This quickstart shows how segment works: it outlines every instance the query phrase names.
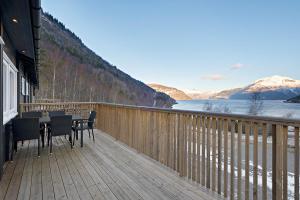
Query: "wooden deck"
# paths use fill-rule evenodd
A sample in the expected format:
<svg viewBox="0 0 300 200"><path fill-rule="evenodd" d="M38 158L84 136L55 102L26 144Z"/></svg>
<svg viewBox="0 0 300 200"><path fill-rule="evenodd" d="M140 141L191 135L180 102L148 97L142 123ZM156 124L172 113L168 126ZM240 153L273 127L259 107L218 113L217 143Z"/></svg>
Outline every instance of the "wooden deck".
<svg viewBox="0 0 300 200"><path fill-rule="evenodd" d="M14 162L10 162L6 164L4 175L0 183L0 199L85 199L83 200L96 199L120 200L127 199L184 199L188 200L205 199L215 199L220 197L205 189L191 182L184 178L180 178L175 172L155 161L137 152L102 132L98 130L95 133L95 143L85 134L83 149L79 147L79 141L72 151L65 137L58 137L54 139L54 154L48 155L49 148L42 149L41 156L37 158L37 142L25 142L23 147L19 147L19 150L15 156Z"/></svg>

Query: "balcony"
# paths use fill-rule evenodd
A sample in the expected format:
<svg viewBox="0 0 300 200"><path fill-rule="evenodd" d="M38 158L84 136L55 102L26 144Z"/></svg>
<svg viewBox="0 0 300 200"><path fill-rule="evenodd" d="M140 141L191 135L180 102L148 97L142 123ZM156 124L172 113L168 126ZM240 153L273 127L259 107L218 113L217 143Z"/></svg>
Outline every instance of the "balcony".
<svg viewBox="0 0 300 200"><path fill-rule="evenodd" d="M33 151L34 143L26 143L16 155L14 162L7 164L3 179L0 183L0 198L13 199L27 197L39 199L49 197L53 199L75 198L88 199L218 199L226 198L235 199L299 199L299 133L300 121L292 119L270 118L253 116L185 111L100 103L38 103L36 104L21 104L21 111L34 110L38 111L64 110L68 113L86 115L89 110L97 110L95 143L85 134L83 149L78 144L72 151L63 136L55 140L54 155L49 155L47 148L43 149L41 157L37 158Z"/></svg>

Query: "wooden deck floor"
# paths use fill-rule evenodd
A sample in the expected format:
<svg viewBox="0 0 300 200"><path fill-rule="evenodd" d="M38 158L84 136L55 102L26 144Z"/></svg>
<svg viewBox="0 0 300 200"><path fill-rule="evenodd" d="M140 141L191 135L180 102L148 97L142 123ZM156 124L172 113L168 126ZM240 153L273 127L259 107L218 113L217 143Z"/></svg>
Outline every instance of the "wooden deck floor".
<svg viewBox="0 0 300 200"><path fill-rule="evenodd" d="M215 199L220 197L180 177L174 172L155 161L131 149L102 132L97 130L95 133L96 140L94 144L85 133L84 143L84 147L80 148L77 141L77 144L72 151L65 137L59 137L54 139L54 153L50 156L48 152L49 148L44 148L41 153L41 157L37 157L37 142L25 142L23 147L19 147L19 150L15 156L14 162L10 162L6 164L4 175L0 183L0 199L35 199L39 200L44 199L81 199L85 200L94 199L120 200L127 199L158 199L191 199Z"/></svg>

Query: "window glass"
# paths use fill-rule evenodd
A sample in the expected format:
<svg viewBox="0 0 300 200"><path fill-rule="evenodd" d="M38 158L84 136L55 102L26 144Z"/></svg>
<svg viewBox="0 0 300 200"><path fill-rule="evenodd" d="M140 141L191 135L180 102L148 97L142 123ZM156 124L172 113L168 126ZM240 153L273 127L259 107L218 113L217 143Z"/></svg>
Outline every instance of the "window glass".
<svg viewBox="0 0 300 200"><path fill-rule="evenodd" d="M26 95L25 81L25 79L26 78L22 77L21 82L21 87L22 85L21 91L22 89L22 95Z"/></svg>
<svg viewBox="0 0 300 200"><path fill-rule="evenodd" d="M15 88L14 83L15 82L14 79L14 72L12 71L11 70L9 74L10 84L9 82L10 88L10 93L9 95L10 99L10 103L9 101L10 105L9 108L12 109L14 108L14 100L16 95L14 93Z"/></svg>
<svg viewBox="0 0 300 200"><path fill-rule="evenodd" d="M28 97L29 93L29 84L27 80L26 82L26 94Z"/></svg>
<svg viewBox="0 0 300 200"><path fill-rule="evenodd" d="M6 80L7 74L6 76L7 72L7 63L5 62L3 62L3 108L4 110L2 111L6 112L7 108L7 102L6 104L7 100L6 91L7 85L6 87L7 82Z"/></svg>

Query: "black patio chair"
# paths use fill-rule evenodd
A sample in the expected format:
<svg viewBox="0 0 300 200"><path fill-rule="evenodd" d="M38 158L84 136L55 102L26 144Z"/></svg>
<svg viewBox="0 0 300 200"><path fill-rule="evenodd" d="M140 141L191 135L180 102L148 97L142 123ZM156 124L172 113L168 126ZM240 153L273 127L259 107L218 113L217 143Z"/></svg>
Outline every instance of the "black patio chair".
<svg viewBox="0 0 300 200"><path fill-rule="evenodd" d="M23 112L22 114L22 118L41 118L42 116L42 112L36 111L32 111L28 112ZM45 126L46 125L42 124L40 126L40 132L42 139L41 137L42 141L42 147L44 147L44 143L45 131ZM22 143L23 145L23 140Z"/></svg>
<svg viewBox="0 0 300 200"><path fill-rule="evenodd" d="M83 125L83 130L88 130L89 136L90 139L90 130L91 130L93 138L93 141L95 141L93 129L94 129L94 124L96 116L96 111L91 111L88 119L86 120L85 121ZM77 134L81 129L80 125L76 124L73 128L74 133L76 133ZM74 138L73 143L74 145L74 142L75 138Z"/></svg>
<svg viewBox="0 0 300 200"><path fill-rule="evenodd" d="M40 127L39 118L18 118L13 120L13 134L14 146L14 150L17 151L17 142L19 141L32 140L37 139L38 141L38 156L40 156Z"/></svg>
<svg viewBox="0 0 300 200"><path fill-rule="evenodd" d="M72 116L70 115L65 115L63 116L55 116L51 117L50 125L51 127L50 132L48 133L50 136L50 153L52 153L52 137L58 136L69 135L71 141L72 141ZM69 142L71 143L71 148L73 148L72 143L73 142Z"/></svg>
<svg viewBox="0 0 300 200"><path fill-rule="evenodd" d="M65 111L59 110L57 111L49 111L48 114L50 118L56 116L64 116L65 115ZM49 124L48 129L48 140L47 144L49 147L50 134L49 134L51 131L51 127Z"/></svg>

